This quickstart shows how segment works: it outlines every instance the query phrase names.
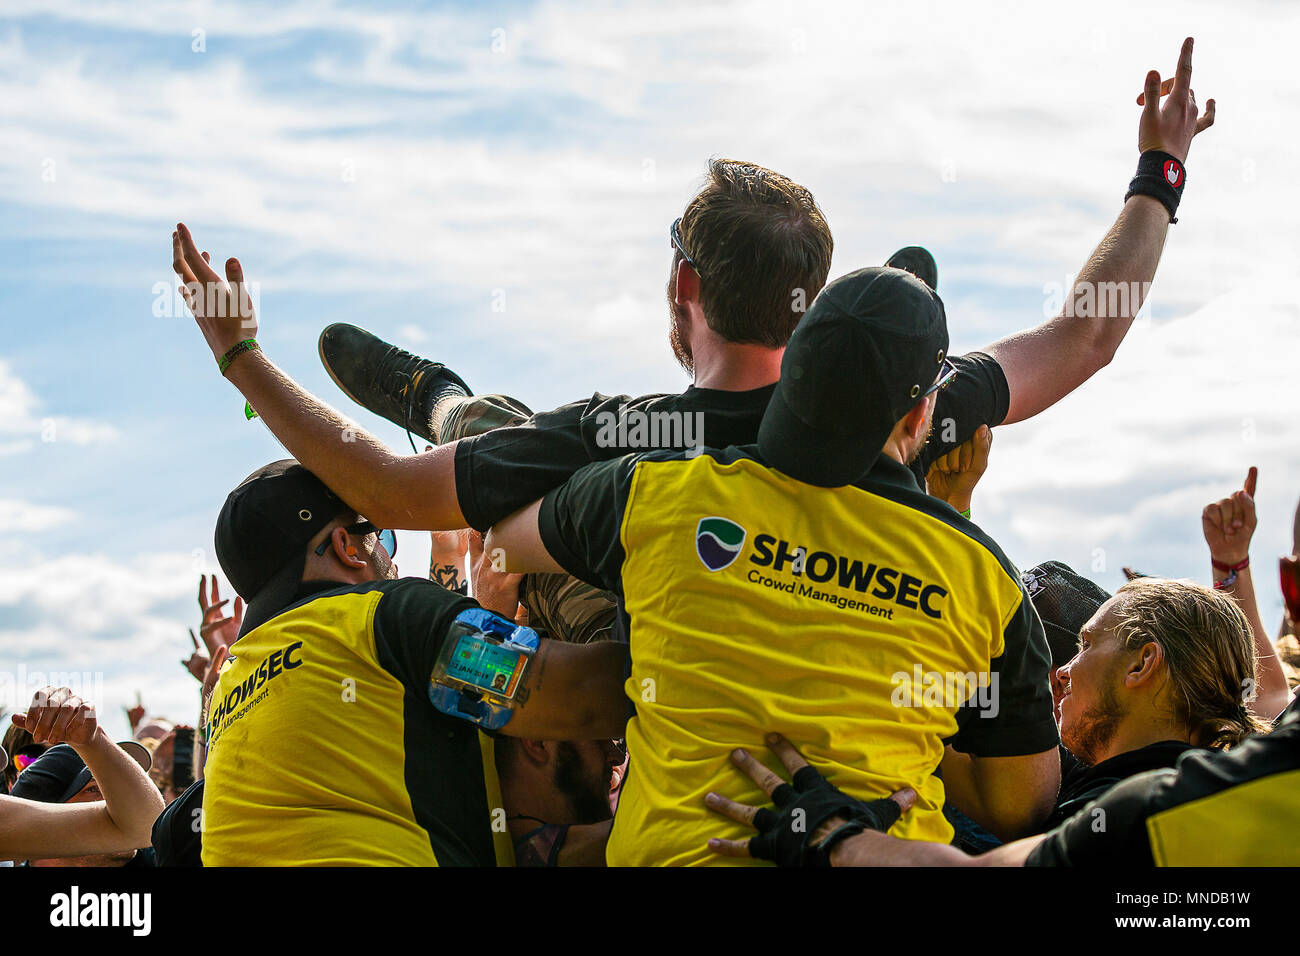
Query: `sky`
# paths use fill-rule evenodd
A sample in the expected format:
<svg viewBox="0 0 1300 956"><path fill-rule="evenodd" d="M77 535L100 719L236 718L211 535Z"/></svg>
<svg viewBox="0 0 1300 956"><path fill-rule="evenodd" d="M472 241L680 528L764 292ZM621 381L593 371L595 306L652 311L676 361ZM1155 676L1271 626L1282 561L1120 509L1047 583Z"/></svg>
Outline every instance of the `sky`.
<svg viewBox="0 0 1300 956"><path fill-rule="evenodd" d="M1041 323L1118 213L1136 161L1137 96L1147 69L1171 74L1183 36L1197 38L1192 89L1218 103L1217 123L1192 143L1187 188L1145 311L1110 365L1070 397L1028 422L996 429L989 471L975 493L975 517L1020 568L1061 559L1113 591L1124 567L1209 581L1199 513L1259 466L1259 527L1252 548L1262 614L1271 629L1282 612L1274 559L1287 551L1300 483L1300 419L1295 408L1300 279L1294 171L1300 168L1300 75L1290 68L1300 8L1280 3L1023 4L758 2L389 4L4 0L0 12L0 517L0 707L25 704L43 675L79 675L112 733L128 733L123 708L140 691L149 712L194 723L198 685L185 673L199 574L218 571L211 532L224 495L252 470L284 453L219 372L173 288L169 232L183 219L216 261L235 254L259 290L260 342L282 369L398 449L409 447L401 430L350 404L320 367L315 341L324 325L346 320L453 367L477 390L509 392L539 410L591 395L676 391L689 384L667 347L668 226L700 185L709 157L742 158L779 170L812 190L835 233L832 277L882 261L899 246L922 243L935 254L955 353ZM427 569L428 536L403 532L397 562L407 575Z"/></svg>

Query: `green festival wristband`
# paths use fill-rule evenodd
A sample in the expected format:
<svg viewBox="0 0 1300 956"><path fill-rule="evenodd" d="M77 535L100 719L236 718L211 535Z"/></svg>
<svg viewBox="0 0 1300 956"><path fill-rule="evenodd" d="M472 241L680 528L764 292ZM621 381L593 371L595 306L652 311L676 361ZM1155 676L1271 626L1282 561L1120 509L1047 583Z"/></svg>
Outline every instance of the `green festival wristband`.
<svg viewBox="0 0 1300 956"><path fill-rule="evenodd" d="M230 348L218 361L219 371L224 375L229 367L236 358L246 352L260 350L260 346L254 338L249 338L238 343Z"/></svg>

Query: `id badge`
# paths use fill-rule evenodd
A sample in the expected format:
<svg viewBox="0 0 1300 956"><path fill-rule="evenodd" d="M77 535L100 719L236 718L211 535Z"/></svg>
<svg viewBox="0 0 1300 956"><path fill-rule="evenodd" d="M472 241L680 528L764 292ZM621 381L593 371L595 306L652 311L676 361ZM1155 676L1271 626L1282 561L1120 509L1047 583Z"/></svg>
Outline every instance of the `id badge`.
<svg viewBox="0 0 1300 956"><path fill-rule="evenodd" d="M537 633L529 628L516 625L482 608L473 608L459 614L451 626L430 678L429 697L435 708L442 713L472 722L486 730L499 730L510 720L517 705L516 692L539 645Z"/></svg>

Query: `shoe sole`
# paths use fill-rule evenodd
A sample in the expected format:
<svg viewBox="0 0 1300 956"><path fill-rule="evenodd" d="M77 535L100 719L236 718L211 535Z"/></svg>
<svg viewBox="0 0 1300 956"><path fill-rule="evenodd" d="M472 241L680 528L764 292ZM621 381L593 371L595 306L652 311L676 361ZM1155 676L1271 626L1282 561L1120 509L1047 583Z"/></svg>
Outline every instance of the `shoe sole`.
<svg viewBox="0 0 1300 956"><path fill-rule="evenodd" d="M334 372L324 353L324 341L326 332L333 326L328 326L318 338L318 352L322 365L331 379L344 394L357 405L374 414L378 414L362 402L348 389ZM353 326L361 331L371 334L366 330ZM380 416L387 420L386 416Z"/></svg>

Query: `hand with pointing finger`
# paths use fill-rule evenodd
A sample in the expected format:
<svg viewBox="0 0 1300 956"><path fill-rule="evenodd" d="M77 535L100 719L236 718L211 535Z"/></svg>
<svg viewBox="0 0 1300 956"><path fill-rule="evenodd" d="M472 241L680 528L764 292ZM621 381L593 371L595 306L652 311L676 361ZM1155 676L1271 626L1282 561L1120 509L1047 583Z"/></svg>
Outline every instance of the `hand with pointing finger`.
<svg viewBox="0 0 1300 956"><path fill-rule="evenodd" d="M713 811L759 831L758 835L746 839L710 839L708 848L723 856L746 856L773 861L782 866L829 866L830 851L841 840L869 829L885 833L918 798L910 787L866 804L833 787L783 736L773 733L765 741L793 777L788 784L742 749L733 750L731 761L763 789L774 802L776 810L740 804L713 792L704 801Z"/></svg>
<svg viewBox="0 0 1300 956"><path fill-rule="evenodd" d="M1242 488L1228 497L1207 505L1203 510L1202 517L1203 533L1213 561L1230 566L1238 565L1248 557L1250 543L1257 524L1254 498L1258 473L1258 468L1252 466L1249 470Z"/></svg>
<svg viewBox="0 0 1300 956"><path fill-rule="evenodd" d="M1175 75L1162 84L1159 72L1154 70L1147 74L1144 91L1137 99L1138 105L1144 106L1139 125L1139 151L1160 150L1170 154L1185 163L1192 137L1213 125L1215 117L1215 100L1207 100L1205 115L1199 115L1195 95L1191 88L1193 39L1189 37L1183 43ZM1167 94L1169 98L1162 107L1159 99Z"/></svg>

